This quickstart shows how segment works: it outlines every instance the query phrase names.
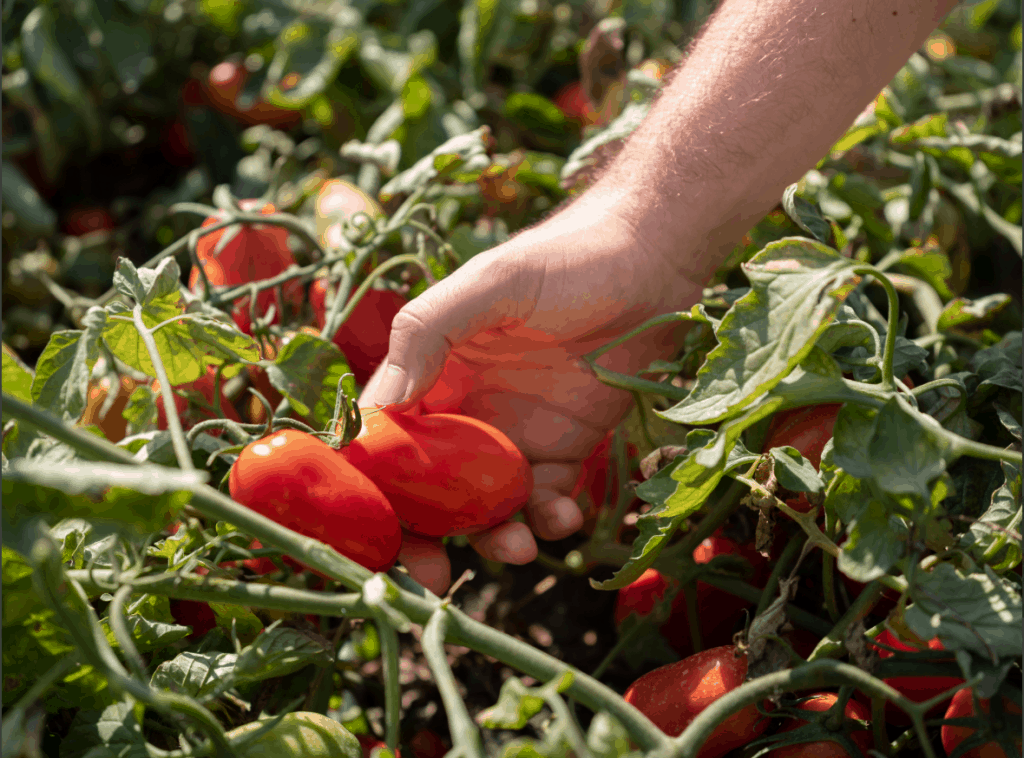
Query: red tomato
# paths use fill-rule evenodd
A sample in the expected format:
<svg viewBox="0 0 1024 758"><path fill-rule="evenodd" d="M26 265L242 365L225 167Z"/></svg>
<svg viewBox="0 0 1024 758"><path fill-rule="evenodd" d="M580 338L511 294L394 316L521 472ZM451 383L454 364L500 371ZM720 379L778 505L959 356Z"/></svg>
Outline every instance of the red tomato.
<svg viewBox="0 0 1024 758"><path fill-rule="evenodd" d="M953 697L944 715L944 719L967 718L976 716L971 689L966 688L957 692ZM943 747L948 755L977 730L964 726L942 725L940 733ZM1005 727L1009 731L1016 733L1014 740L1018 754L1021 750L1022 742L1019 729L1021 710L1016 704L1004 697L1003 704ZM1006 758L1006 752L993 740L962 754L961 758ZM980 703L983 713L987 715L990 711L990 700L980 699ZM1004 725L994 725L997 732Z"/></svg>
<svg viewBox="0 0 1024 758"><path fill-rule="evenodd" d="M193 641L203 636L216 626L216 618L214 612L207 603L199 601L171 599L169 601L171 614L176 624L183 626L189 626L193 629L186 638Z"/></svg>
<svg viewBox="0 0 1024 758"><path fill-rule="evenodd" d="M963 682L963 678L944 676L902 676L884 679L883 681L914 702L923 702ZM911 646L901 641L886 628L875 639L880 642L902 651L916 652L917 648ZM901 709L887 702L886 707L886 721L895 725L904 726L911 724L910 719ZM928 642L928 649L936 651L945 649L940 640L936 637ZM891 658L895 653L880 648L876 648L880 658L885 659Z"/></svg>
<svg viewBox="0 0 1024 758"><path fill-rule="evenodd" d="M371 735L365 734L356 736L363 751L364 758L371 758L380 753L379 748L387 749L386 742L378 739ZM401 758L400 750L396 750L395 753L396 758Z"/></svg>
<svg viewBox="0 0 1024 758"><path fill-rule="evenodd" d="M199 407L189 402L185 397L175 394L175 405L184 430L188 430L201 421L216 418L213 412ZM177 389L191 389L199 392L210 407L214 407L215 368L208 366L207 373L194 382L182 385L178 385ZM154 380L152 388L155 395L158 414L157 425L160 430L167 430L167 416L161 392L160 381ZM222 376L221 385L220 407L224 418L239 422L241 419L232 404L223 393L224 380ZM215 429L207 432L213 436L220 436L223 430Z"/></svg>
<svg viewBox="0 0 1024 758"><path fill-rule="evenodd" d="M373 571L385 571L395 563L401 544L401 531L394 511L385 496L371 481L328 446L311 435L295 430L282 430L249 445L241 453L229 474L229 489L233 499L293 530L326 543L344 555Z"/></svg>
<svg viewBox="0 0 1024 758"><path fill-rule="evenodd" d="M363 408L361 433L338 453L371 479L388 496L401 523L408 530L425 537L438 537L479 532L503 522L518 512L527 501L533 486L532 469L520 451L502 432L479 420L470 417L448 414L416 416Z"/></svg>
<svg viewBox="0 0 1024 758"><path fill-rule="evenodd" d="M302 116L299 111L274 106L260 99L245 109L239 105L238 99L245 86L249 73L242 64L231 61L223 61L212 68L209 74L207 92L211 104L219 111L245 124L266 124L281 128L292 128L301 124Z"/></svg>
<svg viewBox="0 0 1024 758"><path fill-rule="evenodd" d="M772 758L850 758L850 754L837 742L822 740L777 748L767 754ZM799 705L797 709L818 713L825 712L837 702L837 695L833 693L817 693ZM862 704L851 699L847 701L844 710L844 716L849 719L855 719L863 721L870 721L870 709ZM873 739L870 730L856 729L847 735L863 752L873 748ZM791 731L803 726L805 722L795 719L787 719L779 729L779 733Z"/></svg>
<svg viewBox="0 0 1024 758"><path fill-rule="evenodd" d="M443 758L449 750L449 746L440 736L430 729L422 729L417 732L409 739L408 744L412 751L415 758Z"/></svg>
<svg viewBox="0 0 1024 758"><path fill-rule="evenodd" d="M87 207L70 210L65 217L62 229L67 235L79 236L102 230L113 230L115 226L114 220L106 209L101 207Z"/></svg>
<svg viewBox="0 0 1024 758"><path fill-rule="evenodd" d="M346 321L336 332L333 341L344 354L359 385L365 385L378 365L387 357L392 321L405 304L405 299L395 291L370 289L364 295ZM317 279L311 287L309 296L318 326L322 329L326 321L328 307L326 301L328 283L325 279Z"/></svg>
<svg viewBox="0 0 1024 758"><path fill-rule="evenodd" d="M228 227L201 237L197 245L197 257L212 286L235 286L270 278L279 275L296 262L289 248L287 230L280 226L255 224L243 224L236 235L218 253L215 248ZM262 290L257 297L257 313L262 316L273 303L276 310L273 323L281 323L282 304L277 298L275 288ZM232 313L235 323L241 331L251 335L251 322L249 314L249 296L244 296L235 300ZM304 298L303 286L293 278L282 286L283 294L293 311L300 308ZM258 209L262 215L274 214L277 210L270 202L260 206L260 200L248 199L240 201L240 207L247 211ZM203 281L198 267L192 266L188 285L195 293L200 290ZM208 227L221 221L226 217L220 214L206 219L201 226Z"/></svg>
<svg viewBox="0 0 1024 758"><path fill-rule="evenodd" d="M609 432L582 463L579 475L569 496L576 500L585 491L589 496L589 503L584 514L586 519L593 521L607 499L613 507L619 491L617 466L612 466L611 451L613 439L613 432ZM635 444L627 442L626 451L627 457L631 460L638 457L639 451ZM642 480L642 475L639 468L634 468L630 475L635 479Z"/></svg>
<svg viewBox="0 0 1024 758"><path fill-rule="evenodd" d="M729 645L705 650L678 662L655 669L634 682L625 693L624 699L645 714L652 722L669 736L677 736L710 704L743 683L747 669L746 655L736 657L734 646ZM719 758L735 748L745 746L768 728L768 721L759 714L755 705L751 704L734 713L718 726L698 752L697 758ZM764 707L771 707L766 700Z"/></svg>
<svg viewBox="0 0 1024 758"><path fill-rule="evenodd" d="M820 467L820 460L825 445L832 436L834 426L841 404L825 404L781 411L772 418L763 447L764 452L776 447L790 446L797 449L816 469ZM802 493L799 497L786 501L791 508L803 513L809 512L813 508Z"/></svg>
<svg viewBox="0 0 1024 758"><path fill-rule="evenodd" d="M696 600L703 643L707 646L730 642L736 625L749 605L746 601L698 580L696 584ZM614 613L615 625L620 625L631 612L645 617L652 612L657 601L664 597L669 587L668 580L655 569L648 569L640 578L619 591ZM754 568L753 582L760 587L767 573L767 562L756 551L740 545L717 532L703 541L693 553L695 563L706 564L717 555L739 555L747 559ZM685 596L681 592L673 599L670 616L659 630L668 643L683 658L693 652Z"/></svg>
<svg viewBox="0 0 1024 758"><path fill-rule="evenodd" d="M582 125L595 123L598 114L587 96L583 90L581 82L577 81L569 84L560 89L553 97L553 101L565 117Z"/></svg>

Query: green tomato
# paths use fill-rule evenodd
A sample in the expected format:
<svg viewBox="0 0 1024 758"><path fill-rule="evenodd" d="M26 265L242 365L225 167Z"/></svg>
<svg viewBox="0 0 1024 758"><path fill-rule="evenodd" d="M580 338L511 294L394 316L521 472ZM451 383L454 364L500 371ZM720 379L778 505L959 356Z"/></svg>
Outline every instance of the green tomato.
<svg viewBox="0 0 1024 758"><path fill-rule="evenodd" d="M323 715L313 712L294 712L286 715L274 729L240 750L239 755L243 758L362 758L362 750L356 737L339 723ZM227 735L233 744L262 727L260 720L241 726Z"/></svg>

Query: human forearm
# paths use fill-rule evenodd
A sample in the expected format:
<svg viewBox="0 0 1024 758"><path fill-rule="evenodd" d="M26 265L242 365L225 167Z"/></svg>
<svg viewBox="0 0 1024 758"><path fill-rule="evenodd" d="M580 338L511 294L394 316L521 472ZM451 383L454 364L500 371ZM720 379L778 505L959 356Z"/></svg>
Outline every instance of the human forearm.
<svg viewBox="0 0 1024 758"><path fill-rule="evenodd" d="M848 0L824 3L807 0L724 0L649 115L582 202L612 207L618 217L628 220L648 249L671 257L679 273L696 282L705 282L737 239L781 197L782 190L818 161L870 100L885 86L956 2L952 0Z"/></svg>

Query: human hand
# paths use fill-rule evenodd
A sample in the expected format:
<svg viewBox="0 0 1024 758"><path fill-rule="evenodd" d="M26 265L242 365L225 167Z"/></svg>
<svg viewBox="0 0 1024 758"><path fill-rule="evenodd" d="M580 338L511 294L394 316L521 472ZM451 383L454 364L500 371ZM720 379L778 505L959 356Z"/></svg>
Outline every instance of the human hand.
<svg viewBox="0 0 1024 758"><path fill-rule="evenodd" d="M534 535L543 540L558 540L580 529L584 518L570 495L580 471L580 463L631 408L631 393L602 384L580 358L655 315L688 307L699 298L704 276L680 276L680 267L607 208L585 197L552 219L473 259L405 306L394 320L388 357L365 386L359 406L385 405L399 412L456 412L476 417L502 430L533 464L534 491L523 511L526 523L510 521L468 538L475 549L489 560L519 564L534 560L538 551ZM650 330L602 356L598 363L611 370L633 374L654 360L672 357L680 340L680 324ZM415 537L406 540L399 559L415 579L436 593L443 593L450 582L450 564L440 543Z"/></svg>

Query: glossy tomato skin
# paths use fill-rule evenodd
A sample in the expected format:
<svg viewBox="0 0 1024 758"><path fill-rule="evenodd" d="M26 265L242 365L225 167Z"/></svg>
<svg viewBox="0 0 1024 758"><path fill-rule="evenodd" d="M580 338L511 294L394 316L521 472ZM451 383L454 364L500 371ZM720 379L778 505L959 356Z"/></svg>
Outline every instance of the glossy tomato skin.
<svg viewBox="0 0 1024 758"><path fill-rule="evenodd" d="M776 447L792 446L806 459L818 470L824 447L832 435L835 422L842 404L823 404L787 410L777 413L771 420L763 447L764 452ZM800 496L786 501L791 508L803 513L809 512L813 508L802 493Z"/></svg>
<svg viewBox="0 0 1024 758"><path fill-rule="evenodd" d="M185 397L175 394L175 406L184 430L190 429L202 420L217 418L213 413L190 403ZM178 385L178 389L190 389L199 392L209 406L214 407L215 368L209 366L207 372L196 381L182 385ZM157 422L158 429L167 430L167 415L162 396L160 382L155 379L151 387L155 395L158 415ZM220 406L224 418L241 423L239 415L223 392L224 381L222 377L221 383ZM214 429L207 432L213 436L221 436L222 430Z"/></svg>
<svg viewBox="0 0 1024 758"><path fill-rule="evenodd" d="M597 116L596 110L585 93L581 82L577 81L569 84L560 89L553 97L553 101L566 118L582 125L595 123Z"/></svg>
<svg viewBox="0 0 1024 758"><path fill-rule="evenodd" d="M171 614L176 624L183 626L189 626L193 628L186 639L195 640L202 637L216 626L216 618L214 612L207 603L198 601L174 599L169 600Z"/></svg>
<svg viewBox="0 0 1024 758"><path fill-rule="evenodd" d="M736 657L734 645L727 645L708 649L677 662L655 669L634 682L626 691L624 699L645 714L652 722L669 736L677 736L711 703L742 684L746 675L747 663L745 656ZM767 729L769 720L759 714L755 705L751 704L731 715L717 727L698 752L697 758L719 758L733 749L747 745Z"/></svg>
<svg viewBox="0 0 1024 758"><path fill-rule="evenodd" d="M733 631L750 603L699 580L696 584L696 601L703 644L707 647L731 642ZM670 582L655 569L648 569L640 578L619 591L614 612L615 624L620 625L631 612L645 617L653 611L655 603L666 595ZM697 564L706 564L718 555L737 555L749 560L754 570L751 581L757 586L762 586L769 570L766 560L750 547L742 546L717 531L701 543L692 555ZM669 618L658 628L661 634L672 648L683 658L693 652L685 595L680 591L673 600Z"/></svg>
<svg viewBox="0 0 1024 758"><path fill-rule="evenodd" d="M362 409L362 429L353 442L338 453L377 484L389 499L403 526L417 535L433 538L483 531L510 518L526 503L533 486L532 469L522 454L503 433L478 419L450 414L416 416L373 409Z"/></svg>
<svg viewBox="0 0 1024 758"><path fill-rule="evenodd" d="M261 99L246 108L240 106L238 99L244 88L249 76L247 69L239 62L227 60L216 65L210 70L206 91L206 95L211 105L219 111L244 124L266 124L285 129L292 128L301 124L302 116L299 111L274 106Z"/></svg>
<svg viewBox="0 0 1024 758"><path fill-rule="evenodd" d="M233 499L293 530L323 542L372 571L385 571L395 563L401 544L401 534L398 521L387 499L375 485L328 446L311 435L295 430L282 430L249 445L240 454L229 475L229 489Z"/></svg>
<svg viewBox="0 0 1024 758"><path fill-rule="evenodd" d="M236 235L217 253L218 244L228 227L201 237L197 244L197 258L212 286L235 286L273 277L285 271L295 260L288 245L288 231L279 225L241 224ZM251 334L251 321L248 295L234 300L232 315L238 328L246 334ZM257 297L257 314L264 315L272 303L275 307L274 323L280 323L283 305L277 298L276 288L261 290ZM293 279L282 285L283 296L294 312L301 307L304 297L303 286ZM264 215L276 214L276 207L252 198L239 201L243 211L257 210ZM188 288L198 293L204 284L198 266L192 266ZM201 226L207 227L223 221L224 216L209 216Z"/></svg>
<svg viewBox="0 0 1024 758"><path fill-rule="evenodd" d="M969 718L976 715L971 689L966 688L957 692L953 697L944 715L944 719ZM940 733L942 745L948 756L963 742L976 732L974 728L964 726L942 725ZM1006 758L1006 753L994 739L962 754L962 758ZM1012 732L1014 725L1020 726L1021 709L1008 699L1003 698L1003 718ZM979 700L984 715L990 713L990 701L985 699ZM1017 752L1021 751L1022 741L1018 731L1015 741Z"/></svg>
<svg viewBox="0 0 1024 758"><path fill-rule="evenodd" d="M387 356L392 322L406 302L401 295L391 290L379 290L370 288L362 297L351 314L336 332L333 341L344 354L359 385L365 385L374 371ZM318 326L321 330L326 322L328 306L326 301L328 285L326 279L317 279L310 288L310 300Z"/></svg>
<svg viewBox="0 0 1024 758"><path fill-rule="evenodd" d="M836 741L818 741L780 747L768 752L768 758L851 758L850 754ZM837 695L833 693L817 693L796 707L800 710L821 713L830 709L837 702ZM870 721L870 708L850 698L844 708L844 716L848 719L854 719L862 721ZM857 729L849 733L850 740L865 752L873 747L873 738L869 730ZM787 719L779 729L778 733L792 731L804 725L803 721L796 719Z"/></svg>
<svg viewBox="0 0 1024 758"><path fill-rule="evenodd" d="M944 676L900 676L882 680L914 702L921 703L963 682L963 678ZM892 634L889 630L885 629L875 639L898 650L915 653L918 649L903 642ZM886 702L886 721L895 725L904 726L911 724L909 716L897 707ZM938 651L945 649L938 637L928 641L928 650ZM885 659L891 658L895 653L880 648L875 648L880 658ZM939 706L931 712L938 710Z"/></svg>

